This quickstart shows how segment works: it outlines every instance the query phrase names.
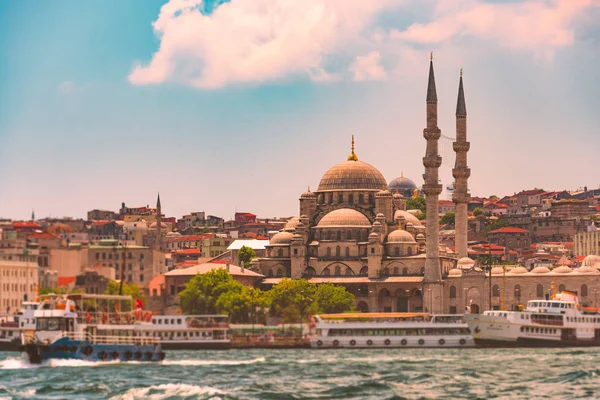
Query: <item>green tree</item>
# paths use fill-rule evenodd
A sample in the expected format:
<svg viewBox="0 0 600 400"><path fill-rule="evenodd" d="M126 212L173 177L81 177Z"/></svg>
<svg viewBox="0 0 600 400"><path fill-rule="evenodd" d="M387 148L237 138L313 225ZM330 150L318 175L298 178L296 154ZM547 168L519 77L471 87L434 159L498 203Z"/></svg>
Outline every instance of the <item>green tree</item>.
<svg viewBox="0 0 600 400"><path fill-rule="evenodd" d="M147 298L142 288L135 284L131 284L123 283L123 295L127 296L131 296L133 300L138 299L145 305L147 302ZM106 289L104 294L113 295L118 295L119 291L120 283L116 281L109 281ZM126 305L123 305L123 311L130 311Z"/></svg>
<svg viewBox="0 0 600 400"><path fill-rule="evenodd" d="M246 246L242 246L238 252L238 258L241 266L242 261L247 269L251 260L257 257L256 252L250 247Z"/></svg>
<svg viewBox="0 0 600 400"><path fill-rule="evenodd" d="M264 322L264 317L265 309L270 305L269 297L262 291L258 289L248 287L238 284L239 286L232 286L232 290L223 293L217 298L216 307L218 313L229 315L231 323L249 323Z"/></svg>
<svg viewBox="0 0 600 400"><path fill-rule="evenodd" d="M421 213L416 216L420 219L425 219L426 217L426 201L424 197L417 197L415 198L410 198L407 202L406 206L407 210L413 210L417 209L421 211Z"/></svg>
<svg viewBox="0 0 600 400"><path fill-rule="evenodd" d="M473 210L473 215L476 216L482 215L484 211L483 210L481 207L478 207Z"/></svg>
<svg viewBox="0 0 600 400"><path fill-rule="evenodd" d="M502 219L499 219L485 226L485 233L486 237L489 232L498 229L505 227L509 227L512 225L507 221Z"/></svg>
<svg viewBox="0 0 600 400"><path fill-rule="evenodd" d="M497 200L499 199L497 195L492 195L488 197L490 198L489 199L490 201Z"/></svg>
<svg viewBox="0 0 600 400"><path fill-rule="evenodd" d="M315 299L317 306L318 312L323 313L341 313L354 310L354 295L348 292L344 286L337 286L330 283L323 284L318 285L315 295Z"/></svg>
<svg viewBox="0 0 600 400"><path fill-rule="evenodd" d="M242 285L233 279L229 273L223 268L216 268L205 274L198 274L187 283L184 290L179 293L179 302L182 312L186 314L216 314L218 309L217 304L220 295L230 291L241 292Z"/></svg>
<svg viewBox="0 0 600 400"><path fill-rule="evenodd" d="M441 217L440 222L442 224L447 225L445 224L454 225L455 223L455 213L453 212L448 212Z"/></svg>
<svg viewBox="0 0 600 400"><path fill-rule="evenodd" d="M293 280L285 278L271 289L271 311L273 315L283 317L284 322L296 322L307 317L308 313L313 313L317 310L315 301L316 285L310 283L305 279Z"/></svg>

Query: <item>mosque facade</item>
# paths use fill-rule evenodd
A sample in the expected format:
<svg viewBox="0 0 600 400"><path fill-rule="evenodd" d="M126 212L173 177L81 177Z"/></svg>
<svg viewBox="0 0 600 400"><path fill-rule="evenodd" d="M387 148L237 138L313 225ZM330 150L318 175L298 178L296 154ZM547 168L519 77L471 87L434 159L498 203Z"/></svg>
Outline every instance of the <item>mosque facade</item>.
<svg viewBox="0 0 600 400"><path fill-rule="evenodd" d="M600 288L600 260L588 260L588 265L575 270L564 265L552 271L534 269L530 272L522 267L505 270L500 267L485 271L467 256L467 222L466 205L470 198L467 182L471 172L467 165L467 153L470 147L466 134L466 110L461 70L456 111L456 140L453 145L457 157L453 175L457 184L453 199L457 207L456 222L456 252L439 243L438 202L441 186L438 180L438 171L442 161L437 148L441 132L437 124L437 97L432 59L431 58L426 100L426 127L422 133L426 141L424 182L421 191L426 197L428 217L425 226L416 216L420 211L406 209L407 199L418 189L415 183L402 175L388 183L375 167L359 159L355 151L353 137L350 156L325 172L315 192L308 190L299 197L299 215L290 220L283 229L271 238L264 257L252 261L252 268L266 276L264 284L274 285L284 278L305 278L315 283L331 283L345 286L355 297L355 309L365 312L411 312L462 313L466 306L474 312L491 308L514 308L530 299L542 298L550 291L566 285L568 289L579 290L590 304Z"/></svg>

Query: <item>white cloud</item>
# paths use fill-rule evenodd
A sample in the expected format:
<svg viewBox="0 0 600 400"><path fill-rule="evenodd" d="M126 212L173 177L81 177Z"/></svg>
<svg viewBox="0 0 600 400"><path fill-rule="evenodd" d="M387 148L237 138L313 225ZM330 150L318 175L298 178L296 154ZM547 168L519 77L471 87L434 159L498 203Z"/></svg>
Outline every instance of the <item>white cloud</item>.
<svg viewBox="0 0 600 400"><path fill-rule="evenodd" d="M379 80L384 80L386 77L386 73L383 67L379 63L382 55L377 51L373 51L364 56L357 56L350 69L354 74L353 79L356 81Z"/></svg>
<svg viewBox="0 0 600 400"><path fill-rule="evenodd" d="M202 4L201 0L172 0L163 6L153 26L161 41L160 47L148 65L136 65L128 77L132 84L151 84L171 81L202 88L214 88L233 83L245 83L262 82L292 75L304 75L316 81L330 81L338 78L333 71L328 71L323 62L323 56L350 49L366 32L379 12L399 4L399 0L379 0L375 1L353 0L260 0L234 1L221 5L210 15L203 15L197 7Z"/></svg>
<svg viewBox="0 0 600 400"><path fill-rule="evenodd" d="M59 93L64 94L68 94L72 92L75 88L76 84L72 81L67 81L64 81L59 84L58 89Z"/></svg>

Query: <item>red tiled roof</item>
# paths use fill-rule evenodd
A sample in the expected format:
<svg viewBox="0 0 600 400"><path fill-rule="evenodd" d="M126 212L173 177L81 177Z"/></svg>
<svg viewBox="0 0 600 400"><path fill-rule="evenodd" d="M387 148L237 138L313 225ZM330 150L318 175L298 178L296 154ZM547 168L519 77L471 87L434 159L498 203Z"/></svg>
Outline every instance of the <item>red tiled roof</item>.
<svg viewBox="0 0 600 400"><path fill-rule="evenodd" d="M200 255L201 253L200 249L196 248L192 248L190 249L185 249L174 251L173 254L180 255Z"/></svg>
<svg viewBox="0 0 600 400"><path fill-rule="evenodd" d="M268 240L269 238L265 236L261 235L258 235L256 238L256 239L261 240Z"/></svg>
<svg viewBox="0 0 600 400"><path fill-rule="evenodd" d="M584 260L585 256L576 256L576 260L579 262L582 262Z"/></svg>
<svg viewBox="0 0 600 400"><path fill-rule="evenodd" d="M31 221L16 221L12 223L12 224L14 228L41 228L41 227L38 223Z"/></svg>
<svg viewBox="0 0 600 400"><path fill-rule="evenodd" d="M534 189L530 190L527 190L519 192L518 195L536 195L544 193L544 190L538 189Z"/></svg>
<svg viewBox="0 0 600 400"><path fill-rule="evenodd" d="M61 286L66 286L76 281L76 277L72 276L70 277L58 277L58 285Z"/></svg>
<svg viewBox="0 0 600 400"><path fill-rule="evenodd" d="M511 227L504 227L499 229L491 231L490 233L528 233L529 231L524 229Z"/></svg>
<svg viewBox="0 0 600 400"><path fill-rule="evenodd" d="M106 220L93 220L92 223L93 226L102 226L110 223L112 221Z"/></svg>
<svg viewBox="0 0 600 400"><path fill-rule="evenodd" d="M184 261L180 263L177 263L177 267L180 267L193 266L198 264L198 260L187 260L189 261Z"/></svg>

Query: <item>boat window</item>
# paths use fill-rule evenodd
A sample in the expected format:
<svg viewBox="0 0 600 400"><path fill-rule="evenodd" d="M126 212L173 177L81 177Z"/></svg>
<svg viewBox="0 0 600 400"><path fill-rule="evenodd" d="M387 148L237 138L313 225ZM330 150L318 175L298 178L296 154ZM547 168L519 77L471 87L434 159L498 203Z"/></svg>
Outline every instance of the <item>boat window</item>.
<svg viewBox="0 0 600 400"><path fill-rule="evenodd" d="M171 319L171 324L175 324L175 320L173 319Z"/></svg>
<svg viewBox="0 0 600 400"><path fill-rule="evenodd" d="M181 324L181 319L177 319L177 324Z"/></svg>
<svg viewBox="0 0 600 400"><path fill-rule="evenodd" d="M170 323L169 322L168 318L167 320L166 318L164 322L166 323L164 324L166 324Z"/></svg>

